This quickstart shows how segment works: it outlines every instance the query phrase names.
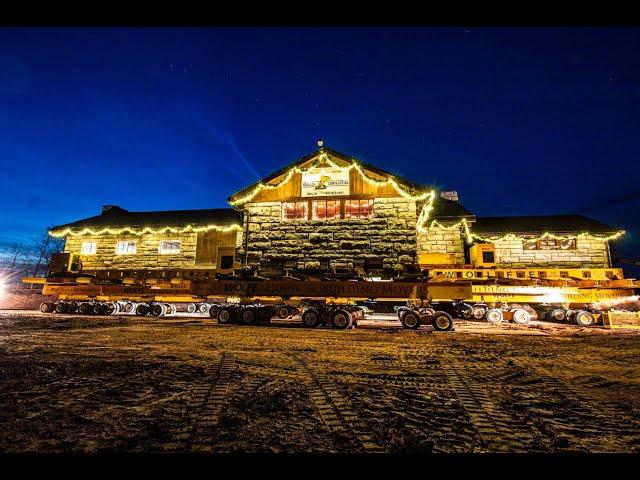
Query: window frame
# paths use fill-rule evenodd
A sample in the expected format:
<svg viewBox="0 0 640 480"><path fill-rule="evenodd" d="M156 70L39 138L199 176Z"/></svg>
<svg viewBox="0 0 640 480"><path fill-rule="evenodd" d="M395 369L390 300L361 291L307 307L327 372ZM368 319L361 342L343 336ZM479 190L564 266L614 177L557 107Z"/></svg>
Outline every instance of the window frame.
<svg viewBox="0 0 640 480"><path fill-rule="evenodd" d="M309 218L309 201L290 201L288 202L282 202L282 220L288 222L303 221ZM303 205L303 215L300 217L288 218L285 213L288 205L294 205L294 215L297 211L298 205Z"/></svg>
<svg viewBox="0 0 640 480"><path fill-rule="evenodd" d="M576 237L571 239L539 239L523 240L523 251L568 251L577 250L577 241ZM565 248L562 246L564 242L569 242L569 246Z"/></svg>
<svg viewBox="0 0 640 480"><path fill-rule="evenodd" d="M370 198L365 199L346 199L344 203L344 218L359 219L367 219L375 217L374 203L374 199ZM368 205L370 205L370 214L366 216L361 215L363 201L364 202L367 202ZM354 203L358 203L358 215L353 215L349 210L350 206Z"/></svg>
<svg viewBox="0 0 640 480"><path fill-rule="evenodd" d="M115 253L118 255L133 255L137 254L137 240L117 240L116 243ZM127 251L119 251L119 248L120 244L124 244L126 243L127 245ZM132 243L133 245L133 251L128 251L129 247Z"/></svg>
<svg viewBox="0 0 640 480"><path fill-rule="evenodd" d="M163 239L159 241L158 249L158 253L162 255L173 255L180 254L181 252L181 240L177 239ZM167 251L163 251L163 245L165 242L168 243L176 243L178 244L177 251L172 250L174 249L170 249Z"/></svg>
<svg viewBox="0 0 640 480"><path fill-rule="evenodd" d="M97 241L83 241L81 247L81 255L96 255L97 251ZM92 251L85 251L85 246L90 245L94 246L90 249Z"/></svg>
<svg viewBox="0 0 640 480"><path fill-rule="evenodd" d="M340 199L335 200L327 199L321 200L311 200L311 214L313 220L332 220L341 218L341 211L342 203ZM324 202L325 210L325 215L327 210L327 203L333 203L335 215L331 217L318 217L316 214L316 205Z"/></svg>

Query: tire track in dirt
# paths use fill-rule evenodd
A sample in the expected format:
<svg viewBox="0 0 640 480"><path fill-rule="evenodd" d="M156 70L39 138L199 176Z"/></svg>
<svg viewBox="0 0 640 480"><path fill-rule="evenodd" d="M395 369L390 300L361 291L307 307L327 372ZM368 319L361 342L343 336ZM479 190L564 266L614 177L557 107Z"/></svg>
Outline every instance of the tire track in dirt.
<svg viewBox="0 0 640 480"><path fill-rule="evenodd" d="M231 354L223 352L216 366L208 366L205 371L206 384L197 385L194 389L194 395L188 405L188 419L191 425L191 435L187 446L193 451L208 452L213 451L213 439L222 411L228 400L228 392L230 385L231 375L236 358Z"/></svg>
<svg viewBox="0 0 640 480"><path fill-rule="evenodd" d="M518 371L505 380L511 381L517 390L518 384L530 386L534 384L538 386L536 391L545 393L537 395L529 393L525 402L519 403L533 423L537 424L541 430L551 437L555 448L562 450L580 450L592 451L592 446L602 446L605 450L616 451L629 451L640 444L640 437L638 433L638 419L633 412L598 402L586 396L579 390L554 376L543 368L536 368L517 362ZM607 441L608 447L602 445L603 441ZM629 428L619 426L628 424Z"/></svg>
<svg viewBox="0 0 640 480"><path fill-rule="evenodd" d="M340 435L353 438L362 448L367 453L380 453L386 450L377 444L369 433L365 423L359 418L349 403L338 391L333 380L323 372L317 372L310 369L306 362L298 356L294 356L308 376L307 384L310 397L314 403L324 424L332 431Z"/></svg>

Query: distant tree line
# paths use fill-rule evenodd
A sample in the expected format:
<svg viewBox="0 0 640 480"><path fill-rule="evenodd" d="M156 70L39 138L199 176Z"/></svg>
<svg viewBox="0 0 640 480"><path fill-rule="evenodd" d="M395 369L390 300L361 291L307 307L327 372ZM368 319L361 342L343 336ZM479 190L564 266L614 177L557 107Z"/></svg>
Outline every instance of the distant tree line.
<svg viewBox="0 0 640 480"><path fill-rule="evenodd" d="M64 238L55 238L45 233L22 242L18 241L11 243L0 252L0 278L4 284L15 286L19 284L21 278L28 276L44 276L47 272L52 254L62 252L65 244Z"/></svg>

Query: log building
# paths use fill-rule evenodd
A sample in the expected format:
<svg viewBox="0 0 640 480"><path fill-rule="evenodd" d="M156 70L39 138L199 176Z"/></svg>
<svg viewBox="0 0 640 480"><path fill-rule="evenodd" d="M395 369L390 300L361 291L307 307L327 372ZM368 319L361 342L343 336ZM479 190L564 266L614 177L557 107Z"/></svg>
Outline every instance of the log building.
<svg viewBox="0 0 640 480"><path fill-rule="evenodd" d="M131 212L116 206L104 206L100 215L53 228L50 234L66 237L65 252L78 254L86 271L173 270L208 276L213 272L228 272L241 265L254 266L266 270L301 269L314 271L341 268L374 272L399 272L413 267L456 266L477 262L478 254L487 266L518 268L566 268L611 267L609 241L623 233L613 227L580 215L501 217L478 217L462 205L456 192L437 192L326 147L319 141L319 149L229 197L228 201L232 208L182 211ZM490 245L491 256L473 249L473 244Z"/></svg>

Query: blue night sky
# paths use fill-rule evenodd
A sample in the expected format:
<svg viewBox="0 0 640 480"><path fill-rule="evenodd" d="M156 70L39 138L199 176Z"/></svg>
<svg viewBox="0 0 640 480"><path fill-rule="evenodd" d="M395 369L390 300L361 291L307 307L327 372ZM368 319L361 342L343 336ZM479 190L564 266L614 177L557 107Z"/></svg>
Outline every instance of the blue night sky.
<svg viewBox="0 0 640 480"><path fill-rule="evenodd" d="M580 213L630 230L620 248L635 257L640 240L639 179L640 167L640 29L498 29L462 28L397 29L241 28L232 29L88 28L0 28L0 190L4 196L0 212L0 248L13 240L30 239L50 226L98 214L102 204L116 204L133 211L225 207L225 197L315 149L318 136L324 138L327 146L424 184L457 191L463 204L478 215Z"/></svg>

